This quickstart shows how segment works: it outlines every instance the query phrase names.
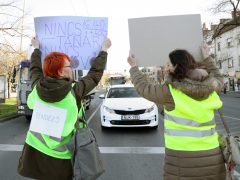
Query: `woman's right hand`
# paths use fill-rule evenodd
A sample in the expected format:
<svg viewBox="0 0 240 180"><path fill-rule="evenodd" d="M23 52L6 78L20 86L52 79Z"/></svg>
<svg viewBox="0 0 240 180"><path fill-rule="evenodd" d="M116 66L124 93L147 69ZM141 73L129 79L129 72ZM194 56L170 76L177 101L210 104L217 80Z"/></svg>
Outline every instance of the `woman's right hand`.
<svg viewBox="0 0 240 180"><path fill-rule="evenodd" d="M209 49L207 44L205 43L201 46L201 50L203 58L206 59L208 56L209 58Z"/></svg>
<svg viewBox="0 0 240 180"><path fill-rule="evenodd" d="M102 49L100 50L107 52L107 51L111 46L111 42L109 38L105 38L104 43L103 41Z"/></svg>
<svg viewBox="0 0 240 180"><path fill-rule="evenodd" d="M39 49L40 45L39 40L35 37L34 36L31 40L31 45L32 45L34 49Z"/></svg>

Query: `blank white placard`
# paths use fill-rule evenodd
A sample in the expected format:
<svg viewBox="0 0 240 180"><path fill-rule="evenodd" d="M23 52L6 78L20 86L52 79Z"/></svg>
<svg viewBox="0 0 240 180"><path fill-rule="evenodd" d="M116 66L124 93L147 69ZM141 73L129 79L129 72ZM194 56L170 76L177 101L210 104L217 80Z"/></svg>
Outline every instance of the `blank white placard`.
<svg viewBox="0 0 240 180"><path fill-rule="evenodd" d="M168 57L169 53L175 49L186 49L192 54L196 61L202 60L202 55L199 47L203 44L203 38L201 24L201 19L199 14L192 14L190 15L184 15L166 16L152 17L138 18L128 19L129 30L130 50L136 57L138 60L138 65L146 67L153 66L157 66L164 65L169 59Z"/></svg>

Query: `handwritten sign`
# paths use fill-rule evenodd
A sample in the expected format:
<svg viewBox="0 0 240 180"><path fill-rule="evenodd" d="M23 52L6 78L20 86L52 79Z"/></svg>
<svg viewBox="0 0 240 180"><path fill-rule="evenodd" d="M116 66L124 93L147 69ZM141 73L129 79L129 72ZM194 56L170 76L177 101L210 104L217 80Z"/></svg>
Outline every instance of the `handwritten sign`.
<svg viewBox="0 0 240 180"><path fill-rule="evenodd" d="M42 61L48 53L55 51L65 53L73 60L75 69L82 69L86 70L90 69L90 65L92 60L97 56L100 50L105 37L107 36L108 22L108 18L94 17L65 16L55 16L51 17L38 17L34 18L35 27L35 31L38 38L40 42L40 49L42 52Z"/></svg>
<svg viewBox="0 0 240 180"><path fill-rule="evenodd" d="M128 20L129 28L129 32L130 46L131 52L135 55L138 60L139 66L145 66L145 67L165 65L168 60L169 60L168 56L170 52L176 49L186 49L192 54L196 61L201 61L202 57L200 47L203 43L203 38L201 24L201 19L199 14L191 14L189 15L161 16L157 17L135 18Z"/></svg>
<svg viewBox="0 0 240 180"><path fill-rule="evenodd" d="M42 102L36 102L34 108L30 126L30 130L36 132L47 135L59 138L61 138L61 135L64 127L65 121L66 120L67 110L56 107L41 103Z"/></svg>

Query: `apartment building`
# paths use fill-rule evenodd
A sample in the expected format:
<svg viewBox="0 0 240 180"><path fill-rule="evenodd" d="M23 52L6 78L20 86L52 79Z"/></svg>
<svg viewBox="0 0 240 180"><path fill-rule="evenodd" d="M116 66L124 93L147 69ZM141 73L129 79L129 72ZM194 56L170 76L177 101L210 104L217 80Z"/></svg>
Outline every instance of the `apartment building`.
<svg viewBox="0 0 240 180"><path fill-rule="evenodd" d="M214 57L217 65L220 70L220 71L224 76L224 82L225 82L227 86L227 90L238 91L240 87L240 14L239 12L236 20L230 19L221 19L219 24L217 25L212 25L210 30L208 30L203 24L203 33L205 41L208 43L210 49L210 53L212 57Z"/></svg>
<svg viewBox="0 0 240 180"><path fill-rule="evenodd" d="M161 83L162 79L161 70L163 68L159 67L145 67L141 69L141 71L149 81L156 84Z"/></svg>

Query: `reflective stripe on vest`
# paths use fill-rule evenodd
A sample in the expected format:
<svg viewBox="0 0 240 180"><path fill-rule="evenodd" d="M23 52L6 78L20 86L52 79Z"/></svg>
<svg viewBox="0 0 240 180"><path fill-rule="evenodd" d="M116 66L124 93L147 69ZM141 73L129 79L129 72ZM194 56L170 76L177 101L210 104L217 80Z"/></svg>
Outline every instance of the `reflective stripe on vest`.
<svg viewBox="0 0 240 180"><path fill-rule="evenodd" d="M214 110L219 108L222 106L222 102L216 92L214 92L208 96L208 98L201 100L197 100L185 94L181 91L173 87L169 83L169 89L174 101L175 107L174 109L169 111L166 109L164 109L165 114L164 119L164 129L165 147L169 149L175 150L186 151L194 151L209 150L214 148L219 147L218 136L215 129L216 125L214 117Z"/></svg>
<svg viewBox="0 0 240 180"><path fill-rule="evenodd" d="M48 146L45 141L41 134L36 132L30 131L35 137L39 140L46 146ZM64 152L68 150L66 145L61 145L61 146L54 148L50 148L49 146L49 148L59 152ZM59 143L60 144L64 139L64 137L58 138L50 136L49 137L50 139L55 141Z"/></svg>
<svg viewBox="0 0 240 180"><path fill-rule="evenodd" d="M62 145L56 148L52 148L48 146L49 145L45 142L44 138L43 138L41 133L37 133L37 132L30 131L34 136L46 146L49 147L49 148L59 152L64 152L68 150L66 145ZM51 137L53 136L48 136L52 141L56 141L57 143L61 144L61 143L66 137L61 136L61 138ZM78 114L78 117L81 117L83 115L84 111L83 105L81 102L81 107ZM84 128L85 127L84 125L80 123L79 126L80 124L80 128ZM72 136L72 134L69 135Z"/></svg>
<svg viewBox="0 0 240 180"><path fill-rule="evenodd" d="M213 118L212 120L205 123L200 123L192 120L179 117L174 116L169 114L165 114L164 117L164 119L169 120L178 124L189 126L195 127L199 127L206 126L215 125L215 119Z"/></svg>
<svg viewBox="0 0 240 180"><path fill-rule="evenodd" d="M27 135L26 142L27 143L31 146L44 153L50 156L62 159L69 159L71 158L71 154L67 148L66 145L70 140L72 136L72 132L74 131L74 127L73 130L71 124L75 123L75 118L83 116L84 110L82 104L80 109L78 112L77 107L76 101L75 94L71 92L67 94L67 95L64 99L58 102L54 102L53 104L58 107L64 107L68 108L71 107L68 112L69 112L69 118L67 123L68 129L66 128L65 134L63 134L61 138L57 138L50 136L44 135L40 133L29 131ZM34 103L37 101L41 101L44 103L37 94L36 88L35 86L33 90L31 93L28 98L28 104L29 108L33 109L34 107ZM66 101L67 103L64 104L62 102ZM68 107L68 103L72 103ZM80 129L84 127L80 125ZM70 128L71 126L71 132L70 130L69 126ZM73 82L72 87L74 84Z"/></svg>
<svg viewBox="0 0 240 180"><path fill-rule="evenodd" d="M198 137L203 137L212 135L216 132L215 129L205 130L200 131L186 130L179 130L169 129L165 129L164 132L169 135L174 136L183 136Z"/></svg>

